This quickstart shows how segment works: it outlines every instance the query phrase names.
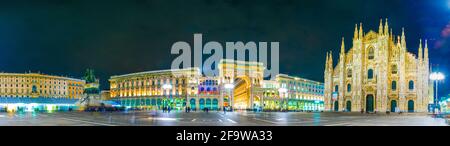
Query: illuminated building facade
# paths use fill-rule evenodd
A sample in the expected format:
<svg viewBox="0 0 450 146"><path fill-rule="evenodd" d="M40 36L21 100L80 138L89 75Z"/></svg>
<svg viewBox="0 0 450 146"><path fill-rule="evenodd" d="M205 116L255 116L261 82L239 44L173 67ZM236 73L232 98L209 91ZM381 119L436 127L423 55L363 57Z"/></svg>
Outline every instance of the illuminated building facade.
<svg viewBox="0 0 450 146"><path fill-rule="evenodd" d="M83 80L65 77L47 75L35 73L26 73L22 74L16 73L0 73L0 107L3 111L5 108L9 111L26 110L32 111L49 109L56 110L62 108L73 107L74 102L83 96L83 88L85 81Z"/></svg>
<svg viewBox="0 0 450 146"><path fill-rule="evenodd" d="M230 105L235 109L248 109L261 108L262 93L258 91L262 84L264 72L264 67L263 63L259 62L237 61L228 59L224 59L220 61L218 66L219 72L219 76L223 90L226 91L231 89L227 89L225 85L231 85L234 87L232 92L224 92L222 95L224 96L224 100L228 102L231 100L232 104Z"/></svg>
<svg viewBox="0 0 450 146"><path fill-rule="evenodd" d="M200 70L197 68L187 68L189 69L171 70L166 70L143 72L116 76L112 76L109 80L110 84L110 94L113 100L115 100L123 105L123 106L150 109L160 109L166 106L169 106L176 109L180 109L188 105L191 102L185 102L196 98L199 92L199 86ZM196 100L192 103L199 103Z"/></svg>
<svg viewBox="0 0 450 146"><path fill-rule="evenodd" d="M309 110L314 111L323 110L324 99L323 95L324 93L324 87L323 83L297 77L290 76L282 74L278 74L276 78L277 82L279 85L279 94L280 98L285 99L283 105L289 110Z"/></svg>
<svg viewBox="0 0 450 146"><path fill-rule="evenodd" d="M405 112L426 112L429 102L430 89L429 72L430 72L427 41L425 39L425 44L423 47L420 39L417 56L407 51L404 30L400 36L394 36L389 28L387 20L384 25L381 20L378 32L372 31L364 33L362 26L355 26L352 49L345 53L345 46L343 40L337 65L333 68L333 61L331 53L327 54L324 74L325 82L325 110L342 111L361 111L374 112L378 111L383 112L387 111L394 112L402 111Z"/></svg>
<svg viewBox="0 0 450 146"><path fill-rule="evenodd" d="M211 110L222 110L224 107L228 109L232 108L245 110L252 109L279 110L322 110L323 106L323 84L317 82L295 77L284 75L277 76L277 80L263 80L263 74L264 68L263 64L259 62L238 61L223 59L218 65L219 75L212 77L203 76L199 68L195 68L152 71L113 76L109 79L110 85L110 93L111 99L126 107L146 109L161 109L164 107L170 107L173 109L182 109L185 107L189 107L194 110L202 110L207 108ZM280 94L279 90L281 86L286 86L287 93ZM306 90L299 90L304 88Z"/></svg>
<svg viewBox="0 0 450 146"><path fill-rule="evenodd" d="M223 106L218 106L223 104L222 103L220 97L220 92L219 79L216 77L202 77L197 80L199 80L197 96L191 96L196 94L192 94L189 99L189 107L195 107L198 109L202 109L206 108L214 110L218 110Z"/></svg>

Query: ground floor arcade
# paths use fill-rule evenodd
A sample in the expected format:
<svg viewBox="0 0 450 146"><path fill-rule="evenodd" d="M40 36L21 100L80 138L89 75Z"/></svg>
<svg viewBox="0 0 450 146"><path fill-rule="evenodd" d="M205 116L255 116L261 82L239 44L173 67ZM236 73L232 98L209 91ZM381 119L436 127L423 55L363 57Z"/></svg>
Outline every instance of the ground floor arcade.
<svg viewBox="0 0 450 146"><path fill-rule="evenodd" d="M210 97L171 97L173 98L165 97L154 97L132 98L126 98L116 99L114 100L122 106L127 108L131 108L146 109L150 110L153 109L161 109L169 107L174 110L184 110L185 107L188 107L193 110L203 110L207 108L209 110L223 110L223 106L228 109L232 108L233 102L231 99L226 98L222 99L217 96L212 96ZM255 100L250 104L254 104L253 108L257 110L278 111L322 111L324 106L323 101L304 100L294 99L279 99L267 98L262 100Z"/></svg>
<svg viewBox="0 0 450 146"><path fill-rule="evenodd" d="M158 109L169 108L169 107L174 110L184 110L185 107L189 107L193 110L201 110L206 108L210 110L220 110L222 106L221 106L219 98L207 98L187 97L189 98L183 97L143 97L139 98L126 98L116 99L114 100L120 104L120 105L125 107L127 108L152 109Z"/></svg>
<svg viewBox="0 0 450 146"><path fill-rule="evenodd" d="M419 109L417 108L419 103L414 99L416 98L405 98L405 99L401 101L397 98L389 98L384 102L379 102L374 95L369 94L364 98L358 101L354 101L349 99L347 99L341 104L340 105L339 100L334 100L332 103L332 111L357 112L363 111L366 112L418 112L425 111L427 110ZM383 104L385 105L380 105ZM384 108L379 108L382 107Z"/></svg>

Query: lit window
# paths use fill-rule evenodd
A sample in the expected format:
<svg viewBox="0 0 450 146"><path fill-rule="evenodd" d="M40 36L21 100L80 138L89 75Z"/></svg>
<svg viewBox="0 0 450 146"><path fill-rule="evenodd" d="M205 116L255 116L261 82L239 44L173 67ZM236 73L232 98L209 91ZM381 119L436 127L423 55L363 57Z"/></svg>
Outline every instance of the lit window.
<svg viewBox="0 0 450 146"><path fill-rule="evenodd" d="M374 59L374 50L371 46L371 48L369 48L368 59Z"/></svg>

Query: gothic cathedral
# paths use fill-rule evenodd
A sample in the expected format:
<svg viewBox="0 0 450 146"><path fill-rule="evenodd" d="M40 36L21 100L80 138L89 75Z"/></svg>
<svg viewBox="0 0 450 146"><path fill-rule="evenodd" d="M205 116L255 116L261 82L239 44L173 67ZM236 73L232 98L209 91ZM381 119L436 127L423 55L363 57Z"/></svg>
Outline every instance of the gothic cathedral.
<svg viewBox="0 0 450 146"><path fill-rule="evenodd" d="M337 65L333 68L333 61L331 52L327 53L324 75L325 97L325 110L332 111L338 111L391 112L426 112L428 107L429 99L429 90L430 82L428 77L430 72L427 41L424 42L423 48L421 39L417 56L407 51L404 30L402 30L401 36L394 36L389 28L387 18L384 27L381 19L378 32L370 31L364 34L362 24L355 26L353 41L353 47L346 53L343 39L342 41L339 58Z"/></svg>

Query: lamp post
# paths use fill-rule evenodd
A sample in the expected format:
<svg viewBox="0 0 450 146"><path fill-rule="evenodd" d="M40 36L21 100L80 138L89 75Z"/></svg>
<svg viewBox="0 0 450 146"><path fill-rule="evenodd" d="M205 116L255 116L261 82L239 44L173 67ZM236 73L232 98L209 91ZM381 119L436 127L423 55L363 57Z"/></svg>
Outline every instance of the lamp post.
<svg viewBox="0 0 450 146"><path fill-rule="evenodd" d="M171 93L170 89L172 89L172 85L170 84L165 84L161 87L164 89L162 90L169 91L168 94L165 95L168 95L170 97L171 97ZM171 103L168 104L166 103L170 108L170 105ZM172 100L171 98L170 100Z"/></svg>
<svg viewBox="0 0 450 146"><path fill-rule="evenodd" d="M437 106L438 103L437 102L438 98L437 100L438 96L438 83L440 80L444 80L445 78L445 76L440 72L432 72L434 73L430 74L430 79L434 81L435 81L436 90L434 101L434 108L433 113L436 113L436 110L435 110Z"/></svg>

